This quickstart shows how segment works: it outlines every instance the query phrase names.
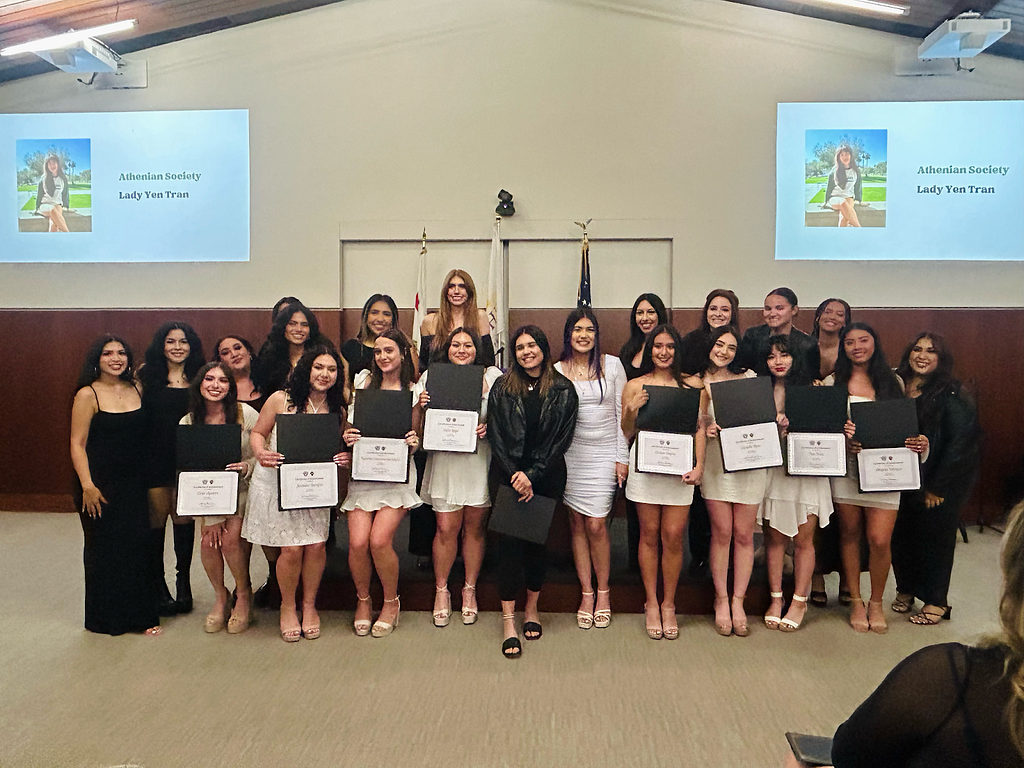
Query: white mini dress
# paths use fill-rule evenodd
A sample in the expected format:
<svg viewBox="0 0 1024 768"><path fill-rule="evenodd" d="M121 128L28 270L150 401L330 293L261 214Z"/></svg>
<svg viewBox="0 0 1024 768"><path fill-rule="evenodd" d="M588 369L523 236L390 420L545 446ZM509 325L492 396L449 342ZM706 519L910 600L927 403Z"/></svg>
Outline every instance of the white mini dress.
<svg viewBox="0 0 1024 768"><path fill-rule="evenodd" d="M410 454L409 461L409 477L406 483L394 483L350 480L346 496L340 508L346 512L358 509L373 512L385 507L407 509L417 507L423 503L416 492L417 474L415 465ZM368 386L371 374L364 369L355 375L353 389L363 389ZM354 424L355 403L349 409L348 419Z"/></svg>
<svg viewBox="0 0 1024 768"><path fill-rule="evenodd" d="M466 506L479 507L490 507L488 475L491 458L491 447L485 438L477 442L476 453L429 452L419 495L424 502L432 506L436 513L451 513ZM486 423L489 389L502 374L499 368L491 366L485 370L480 416L480 423ZM426 390L429 369L423 373L413 390L414 402L417 402L422 392Z"/></svg>
<svg viewBox="0 0 1024 768"><path fill-rule="evenodd" d="M716 437L707 439L704 471L701 484L703 499L749 505L760 505L764 498L767 485L767 470L763 468L726 472L724 468L720 440ZM714 402L710 400L711 386L705 386L709 396L709 416L714 420ZM747 371L747 376L752 379L756 374L752 371Z"/></svg>

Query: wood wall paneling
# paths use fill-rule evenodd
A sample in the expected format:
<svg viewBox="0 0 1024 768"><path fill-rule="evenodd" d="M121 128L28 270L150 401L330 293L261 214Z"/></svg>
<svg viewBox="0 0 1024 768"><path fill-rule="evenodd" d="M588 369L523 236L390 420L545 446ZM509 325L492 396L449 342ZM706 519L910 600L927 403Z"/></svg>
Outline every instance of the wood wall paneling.
<svg viewBox="0 0 1024 768"><path fill-rule="evenodd" d="M71 399L84 352L94 339L109 331L126 337L139 362L156 326L168 319L181 319L193 325L203 340L207 357L215 340L231 333L247 337L258 349L269 327L270 315L267 309L1 310L0 319L4 332L0 352L6 374L0 378L0 402L4 402L4 415L0 422L0 442L7 458L0 482L0 510L69 510L72 471L68 449ZM854 309L855 318L871 323L879 333L888 359L895 366L906 342L922 329L945 335L956 355L956 372L976 395L985 438L980 488L965 510L965 519L997 520L1024 483L1024 400L1021 385L1024 380L1024 309ZM537 324L548 335L555 356L561 351L562 328L568 309L515 310L510 311L510 329L527 322ZM605 353L616 353L628 335L628 309L597 309ZM323 333L337 342L354 335L359 325L359 310L317 310ZM673 309L673 322L684 332L698 325L700 309ZM740 318L745 327L761 322L759 309L743 309ZM412 310L400 310L400 326L411 332ZM811 314L808 310L798 318L798 327L810 331Z"/></svg>

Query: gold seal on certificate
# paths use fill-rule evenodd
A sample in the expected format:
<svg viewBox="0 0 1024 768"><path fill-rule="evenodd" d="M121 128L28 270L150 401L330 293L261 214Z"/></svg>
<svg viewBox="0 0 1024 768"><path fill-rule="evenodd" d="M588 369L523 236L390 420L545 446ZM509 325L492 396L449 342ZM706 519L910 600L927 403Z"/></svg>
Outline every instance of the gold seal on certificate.
<svg viewBox="0 0 1024 768"><path fill-rule="evenodd" d="M430 408L425 411L423 446L424 450L466 453L475 453L477 442L476 431L479 419L478 413L474 411L437 409Z"/></svg>
<svg viewBox="0 0 1024 768"><path fill-rule="evenodd" d="M286 463L279 466L279 505L281 510L330 507L335 506L339 500L337 468L333 462L318 462L314 463Z"/></svg>
<svg viewBox="0 0 1024 768"><path fill-rule="evenodd" d="M180 516L230 516L236 514L238 494L238 473L231 471L183 471L178 474L176 513Z"/></svg>
<svg viewBox="0 0 1024 768"><path fill-rule="evenodd" d="M756 424L724 428L720 430L719 436L723 457L723 468L728 472L778 466L783 464L778 428L774 421Z"/></svg>
<svg viewBox="0 0 1024 768"><path fill-rule="evenodd" d="M845 435L841 433L789 433L787 437L787 473L792 476L840 477L846 475L846 454Z"/></svg>
<svg viewBox="0 0 1024 768"><path fill-rule="evenodd" d="M667 474L681 477L694 468L694 457L693 453L694 441L693 435L687 434L641 431L637 433L636 470L641 473Z"/></svg>
<svg viewBox="0 0 1024 768"><path fill-rule="evenodd" d="M885 448L863 449L857 456L860 491L865 492L918 490L921 486L919 456L905 446L899 448Z"/></svg>
<svg viewBox="0 0 1024 768"><path fill-rule="evenodd" d="M409 447L402 438L380 438L362 437L353 445L352 468L352 479L359 481L407 483L409 478Z"/></svg>

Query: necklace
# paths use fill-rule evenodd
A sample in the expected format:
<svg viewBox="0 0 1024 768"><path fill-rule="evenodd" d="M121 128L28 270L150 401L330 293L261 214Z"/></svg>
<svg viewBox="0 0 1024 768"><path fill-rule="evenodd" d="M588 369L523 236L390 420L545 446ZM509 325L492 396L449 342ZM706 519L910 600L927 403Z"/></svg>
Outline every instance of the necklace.
<svg viewBox="0 0 1024 768"><path fill-rule="evenodd" d="M313 414L319 413L319 409L325 405L326 401L326 395L320 402L319 404L314 404L311 398L307 401L307 406Z"/></svg>

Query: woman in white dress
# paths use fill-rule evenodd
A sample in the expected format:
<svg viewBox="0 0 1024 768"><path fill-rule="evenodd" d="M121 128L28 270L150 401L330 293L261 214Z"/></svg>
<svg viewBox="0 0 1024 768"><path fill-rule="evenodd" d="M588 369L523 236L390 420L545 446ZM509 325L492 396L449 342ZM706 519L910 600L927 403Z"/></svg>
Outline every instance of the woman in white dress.
<svg viewBox="0 0 1024 768"><path fill-rule="evenodd" d="M683 563L683 539L694 488L701 480L705 459L705 438L702 430L698 429L694 446L695 468L681 477L649 473L629 472L626 490L626 497L636 503L640 525L640 539L638 555L646 595L645 612L646 631L651 639L677 639L678 625L675 609L675 595ZM700 388L700 378L687 376L682 372L683 352L681 335L672 325L658 325L648 334L643 351L642 369L651 371L628 382L622 392L621 427L627 439L632 440L636 433L636 416L649 399L648 386ZM661 568L664 592L660 607L657 598L659 543L661 547ZM630 457L635 464L636 447L631 448Z"/></svg>
<svg viewBox="0 0 1024 768"><path fill-rule="evenodd" d="M722 326L711 333L709 359L703 376L704 388L701 399L701 415L709 441L705 470L701 484L712 525L712 535L709 560L715 589L715 627L719 634L746 637L749 632L743 604L753 565L754 547L753 536L757 521L757 513L766 489L767 474L765 469L754 469L725 473L711 391L711 383L755 377L754 371L741 369L735 361L740 337L734 326ZM728 578L730 545L733 551L733 595L730 603L728 589Z"/></svg>
<svg viewBox="0 0 1024 768"><path fill-rule="evenodd" d="M807 603L815 562L814 536L816 528L827 526L833 509L829 479L825 477L809 477L789 476L783 466L768 468L767 487L760 511L766 543L767 567L772 601L763 619L767 628L791 632L799 629L807 609ZM768 369L773 381L775 401L781 438L785 436L788 426L785 410L786 390L788 386L810 385L814 375L804 369L803 357L791 355L788 335L775 335L769 338ZM783 618L783 562L786 545L791 538L794 543L794 595L790 608Z"/></svg>
<svg viewBox="0 0 1024 768"><path fill-rule="evenodd" d="M258 413L248 405L238 401L238 389L232 370L227 363L211 362L201 368L191 383L189 411L180 421L181 425L241 424L241 462L226 465L225 470L240 472L236 514L227 517L207 516L200 518L202 527L201 560L215 592L215 604L205 620L204 631L214 633L226 628L229 635L244 632L251 622L252 591L249 572L250 543L241 538L242 522L247 500L249 479L254 469L255 459L250 440L252 430L258 419ZM229 604L229 593L224 583L225 561L234 577L237 599L233 608Z"/></svg>
<svg viewBox="0 0 1024 768"><path fill-rule="evenodd" d="M351 480L341 509L347 514L349 538L349 565L358 596L353 628L357 636L385 637L397 626L400 609L398 589L399 563L393 544L395 531L408 510L423 503L415 491L417 478L411 455L419 444L418 434L423 409L415 403L412 428L405 437L410 450L409 477L406 483L394 483ZM416 377L412 343L402 331L390 328L375 339L373 365L371 371L362 371L355 377L354 388L408 391L411 399ZM377 621L371 625L372 608L369 590L374 567L382 584L385 602ZM354 421L356 402L349 413L349 422L343 434L344 442L351 447L360 439L360 432L351 425Z"/></svg>
<svg viewBox="0 0 1024 768"><path fill-rule="evenodd" d="M451 614L451 601L448 579L457 554L459 535L461 530L465 580L462 592L462 622L468 625L476 622L478 615L476 585L483 561L486 538L485 523L490 504L488 477L491 455L490 445L487 441L487 401L491 385L503 374L499 368L490 365L484 372L480 416L477 431L477 450L473 453L429 452L419 497L435 511L437 528L432 547L436 591L433 618L435 626L448 626ZM440 350L444 360L456 365L484 365L480 338L475 329L459 326L449 333ZM430 400L427 388L429 371L425 371L414 389L420 408L427 408Z"/></svg>
<svg viewBox="0 0 1024 768"><path fill-rule="evenodd" d="M320 636L320 623L315 602L326 559L325 543L329 534L330 507L280 511L277 469L286 457L277 451L276 419L278 415L288 413L345 413L347 376L344 361L332 347L314 347L302 355L289 378L285 390L278 390L268 398L251 433L250 442L258 463L252 479L242 533L250 543L281 548L275 567L281 590L280 627L282 640L295 643L302 637L312 640ZM303 586L301 623L298 615L295 600L300 574ZM338 466L347 466L350 455L342 451L332 458Z"/></svg>
<svg viewBox="0 0 1024 768"><path fill-rule="evenodd" d="M854 455L848 457L847 476L832 479L832 494L840 526L840 544L843 567L851 598L850 624L858 632L872 631L881 634L888 631L882 600L891 564L891 539L900 503L901 492L860 492L857 477L857 463ZM888 365L876 333L870 325L859 321L848 325L841 334L841 349L836 365L834 386L846 390L849 403L904 398L903 383ZM866 533L869 551L870 598L866 607L860 594L860 544L862 532ZM906 447L919 454L927 452L928 440L922 435L906 439ZM847 420L846 431L852 455L860 451L860 446L855 440L855 424Z"/></svg>
<svg viewBox="0 0 1024 768"><path fill-rule="evenodd" d="M622 487L627 477L628 463L628 448L621 426L621 395L626 383L625 371L617 358L602 354L598 321L591 308L580 308L568 314L563 331L563 349L560 361L555 364L556 370L574 383L578 398L577 424L572 443L566 451L567 480L563 501L569 510L573 555L582 590L582 599L577 615L578 626L583 629L608 627L611 619L609 580L610 574L610 541L606 522L614 501L617 487ZM591 572L597 580L596 602Z"/></svg>

